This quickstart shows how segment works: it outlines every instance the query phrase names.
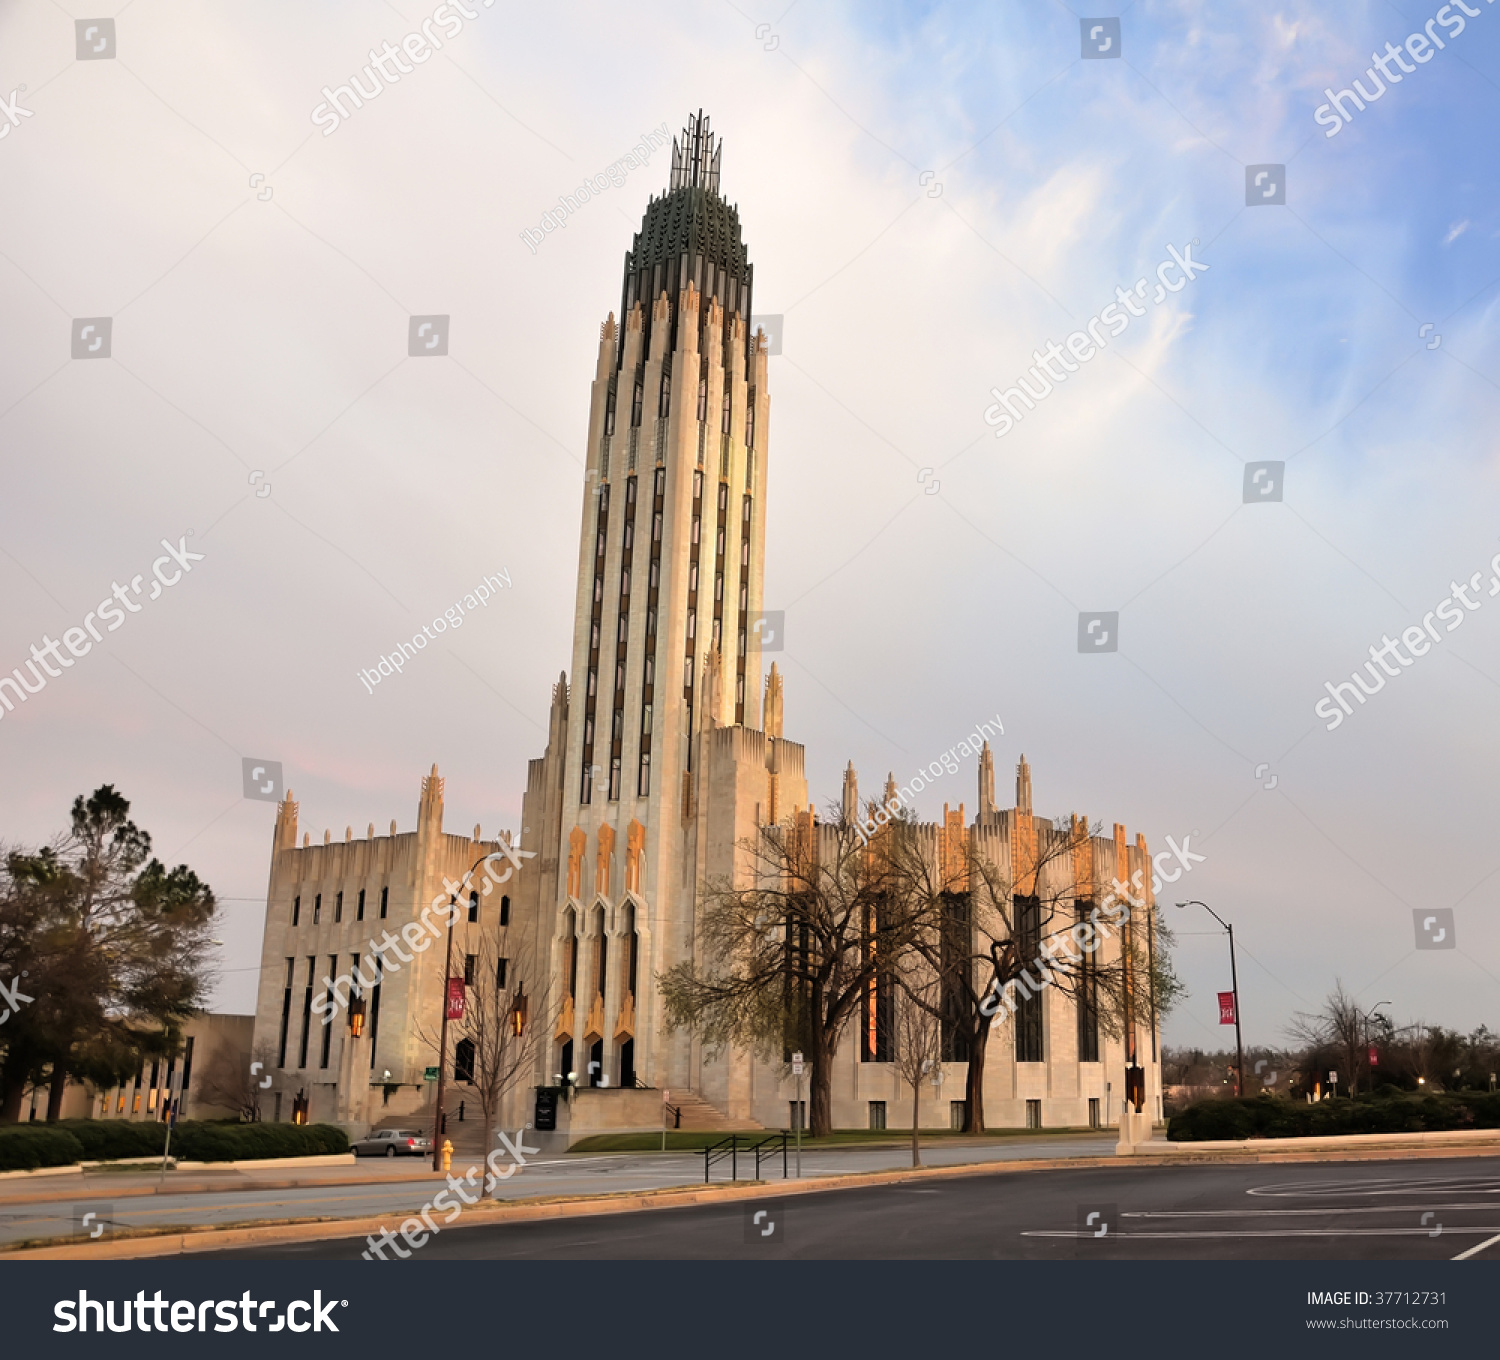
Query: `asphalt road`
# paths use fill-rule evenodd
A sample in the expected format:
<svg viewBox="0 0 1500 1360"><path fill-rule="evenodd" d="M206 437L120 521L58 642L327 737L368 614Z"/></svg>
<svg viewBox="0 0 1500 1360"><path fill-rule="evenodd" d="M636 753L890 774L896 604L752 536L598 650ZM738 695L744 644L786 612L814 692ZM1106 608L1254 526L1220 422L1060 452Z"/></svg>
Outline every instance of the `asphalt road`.
<svg viewBox="0 0 1500 1360"><path fill-rule="evenodd" d="M60 1188L48 1202L6 1205L0 1197L0 1243L130 1228L238 1224L305 1218L389 1215L392 1226L427 1203L444 1182L407 1162L370 1159L360 1164L358 1175L391 1183L334 1185L263 1189L247 1184L181 1194L165 1193L134 1197L113 1195L112 1190L129 1184L134 1176L92 1176L85 1184ZM532 1160L500 1185L500 1197L507 1200L551 1196L593 1195L703 1184L703 1160L700 1154L637 1154L577 1155ZM1116 1135L1107 1133L933 1144L922 1151L926 1165L943 1166L982 1161L1113 1155ZM897 1144L871 1148L857 1146L803 1152L802 1164L804 1178L909 1167L909 1146ZM762 1162L762 1177L780 1177L780 1158ZM727 1161L712 1168L715 1182L728 1181L731 1167ZM741 1179L753 1176L753 1159L740 1158ZM468 1165L455 1161L454 1172L462 1177Z"/></svg>
<svg viewBox="0 0 1500 1360"><path fill-rule="evenodd" d="M460 1219L413 1253L416 1259L557 1260L643 1259L990 1259L1447 1260L1473 1251L1472 1259L1500 1260L1500 1157L1424 1161L1236 1166L1139 1166L1047 1170L850 1190L751 1202L464 1228ZM352 1259L368 1248L364 1238L220 1253L222 1259Z"/></svg>

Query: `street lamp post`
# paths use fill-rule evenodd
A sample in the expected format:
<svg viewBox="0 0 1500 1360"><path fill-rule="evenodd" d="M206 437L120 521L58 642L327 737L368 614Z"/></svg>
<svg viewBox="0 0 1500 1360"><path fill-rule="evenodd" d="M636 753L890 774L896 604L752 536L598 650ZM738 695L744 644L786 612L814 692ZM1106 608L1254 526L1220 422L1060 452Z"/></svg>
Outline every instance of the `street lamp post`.
<svg viewBox="0 0 1500 1360"><path fill-rule="evenodd" d="M1364 1014L1366 1055L1368 1067L1369 1085L1372 1094L1374 1089L1374 1064L1371 1060L1370 1023L1377 1015L1382 1006L1393 1004L1390 1000L1382 1000L1372 1007L1370 1011ZM1385 1021L1384 1016L1379 1017Z"/></svg>
<svg viewBox="0 0 1500 1360"><path fill-rule="evenodd" d="M441 1018L438 1073L434 1119L433 1146L433 1171L440 1172L442 1168L441 1135L445 1094L446 1046L448 1023L448 999L454 923L457 917L458 893L469 880L474 870L488 859L488 854L475 861L460 883L459 888L450 894L450 910L448 924L443 985L441 996Z"/></svg>
<svg viewBox="0 0 1500 1360"><path fill-rule="evenodd" d="M1236 1096L1243 1096L1243 1058L1241 1034L1241 1023L1233 926L1222 919L1204 901L1192 899L1188 901L1175 903L1178 908L1184 908L1190 905L1200 905L1227 931L1231 966L1232 994L1234 999L1234 1020L1236 1035Z"/></svg>

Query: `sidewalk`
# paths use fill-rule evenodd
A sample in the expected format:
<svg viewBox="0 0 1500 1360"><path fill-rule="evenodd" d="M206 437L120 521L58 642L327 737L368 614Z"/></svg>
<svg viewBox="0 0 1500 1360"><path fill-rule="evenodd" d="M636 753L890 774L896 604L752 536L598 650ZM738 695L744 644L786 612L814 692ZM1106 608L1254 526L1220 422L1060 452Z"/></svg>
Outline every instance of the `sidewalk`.
<svg viewBox="0 0 1500 1360"><path fill-rule="evenodd" d="M363 1159L351 1166L296 1169L281 1167L169 1171L163 1183L159 1167L110 1171L89 1170L81 1174L0 1180L0 1208L106 1197L113 1200L147 1196L390 1185L441 1180L426 1158ZM923 1142L923 1157L940 1162L955 1152L960 1161L985 1160L971 1155L984 1149L995 1155L1039 1141L1088 1141L1110 1136L1107 1131L1039 1131L1035 1134L955 1137ZM890 1139L850 1142L806 1140L804 1158L848 1157L904 1155L910 1149L910 1136L898 1133ZM556 1154L545 1159L548 1166L560 1168L605 1160L648 1168L657 1162L679 1162L686 1156L701 1166L700 1154L678 1150L662 1154L653 1152ZM464 1158L455 1150L453 1166L461 1172L480 1158Z"/></svg>
<svg viewBox="0 0 1500 1360"><path fill-rule="evenodd" d="M102 1197L117 1199L165 1194L216 1193L241 1190L276 1190L424 1182L442 1178L433 1171L427 1157L386 1161L373 1157L344 1168L309 1168L304 1171L286 1168L168 1171L164 1183L159 1169L119 1171L87 1171L81 1174L0 1181L0 1207Z"/></svg>

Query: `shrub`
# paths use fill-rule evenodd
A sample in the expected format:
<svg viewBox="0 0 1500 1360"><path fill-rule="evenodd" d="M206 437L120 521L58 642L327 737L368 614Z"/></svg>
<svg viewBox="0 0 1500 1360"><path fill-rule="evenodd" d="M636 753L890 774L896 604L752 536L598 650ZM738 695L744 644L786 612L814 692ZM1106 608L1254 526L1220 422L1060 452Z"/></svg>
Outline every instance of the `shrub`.
<svg viewBox="0 0 1500 1360"><path fill-rule="evenodd" d="M49 1124L26 1124L0 1128L0 1170L34 1169L41 1166L69 1165L84 1160L110 1160L163 1155L166 1124L154 1121L102 1120L70 1120ZM173 1132L170 1151L174 1159L212 1162L347 1153L350 1146L345 1132L334 1125L242 1124L237 1122L183 1121Z"/></svg>
<svg viewBox="0 0 1500 1360"><path fill-rule="evenodd" d="M208 1161L227 1161L344 1153L349 1151L349 1141L343 1130L333 1125L321 1124L301 1126L283 1123L250 1123L187 1121L178 1126L172 1140L172 1152L185 1160Z"/></svg>
<svg viewBox="0 0 1500 1360"><path fill-rule="evenodd" d="M1500 1094L1449 1093L1419 1096L1384 1088L1376 1093L1309 1104L1276 1098L1259 1097L1202 1100L1169 1119L1167 1136L1170 1141L1197 1141L1387 1133L1407 1133L1500 1127Z"/></svg>
<svg viewBox="0 0 1500 1360"><path fill-rule="evenodd" d="M0 1171L29 1170L45 1167L71 1165L83 1159L83 1149L78 1139L70 1133L55 1126L25 1124L0 1129Z"/></svg>
<svg viewBox="0 0 1500 1360"><path fill-rule="evenodd" d="M70 1132L83 1147L83 1158L87 1160L109 1160L162 1155L166 1129L165 1123L153 1121L102 1120L77 1119L60 1121L54 1127Z"/></svg>

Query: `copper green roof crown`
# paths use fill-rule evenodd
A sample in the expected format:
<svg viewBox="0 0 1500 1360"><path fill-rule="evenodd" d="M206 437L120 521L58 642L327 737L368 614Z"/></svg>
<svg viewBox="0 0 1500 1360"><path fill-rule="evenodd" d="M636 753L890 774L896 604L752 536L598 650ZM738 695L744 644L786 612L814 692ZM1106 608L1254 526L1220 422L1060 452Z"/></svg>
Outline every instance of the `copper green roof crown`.
<svg viewBox="0 0 1500 1360"><path fill-rule="evenodd" d="M710 120L699 110L673 142L670 187L666 193L650 200L641 225L625 258L621 321L639 300L643 305L647 342L651 328L651 304L664 290L672 301L673 333L668 342L668 352L675 348L679 293L692 281L700 294L715 297L727 313L739 313L746 321L748 355L753 270L742 236L737 205L730 205L719 193L722 147L710 129Z"/></svg>

